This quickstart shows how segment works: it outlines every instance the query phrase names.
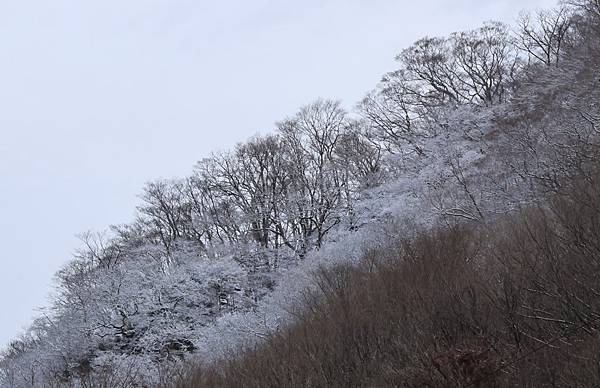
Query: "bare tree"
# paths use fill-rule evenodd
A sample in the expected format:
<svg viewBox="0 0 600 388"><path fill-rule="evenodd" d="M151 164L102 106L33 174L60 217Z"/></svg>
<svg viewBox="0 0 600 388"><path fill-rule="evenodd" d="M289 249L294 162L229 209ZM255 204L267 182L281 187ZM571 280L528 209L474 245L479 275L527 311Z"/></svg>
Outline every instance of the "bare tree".
<svg viewBox="0 0 600 388"><path fill-rule="evenodd" d="M76 251L75 256L78 259L87 261L97 266L109 269L120 262L123 256L123 252L117 240L110 238L105 232L92 232L88 231L78 236L84 247Z"/></svg>
<svg viewBox="0 0 600 388"><path fill-rule="evenodd" d="M509 40L509 31L507 26L498 22L488 22L478 29L472 31L456 33L451 36L452 47L457 69L458 81L467 92L469 102L475 101L481 104L490 105L500 102L505 101L510 85L513 81L518 65L518 56Z"/></svg>
<svg viewBox="0 0 600 388"><path fill-rule="evenodd" d="M469 100L469 94L464 84L460 81L452 54L452 48L449 40L445 38L431 38L427 37L417 41L410 47L404 50L396 58L402 65L407 80L416 84L413 88L418 93L420 98L438 103L453 102L458 102Z"/></svg>
<svg viewBox="0 0 600 388"><path fill-rule="evenodd" d="M148 223L152 224L155 228L156 233L167 251L169 252L173 241L184 236L186 227L190 224L190 216L189 207L185 200L181 186L183 182L175 181L155 181L147 184L141 197L144 203L143 205L138 207L141 215L148 218Z"/></svg>
<svg viewBox="0 0 600 388"><path fill-rule="evenodd" d="M498 22L488 22L482 27L473 31L454 33L448 38L423 38L397 56L397 60L402 64L406 79L411 83L410 90L417 93L423 101L431 101L427 104L438 103L470 103L488 105L503 101L518 65L518 56L509 41L508 27Z"/></svg>
<svg viewBox="0 0 600 388"><path fill-rule="evenodd" d="M319 248L327 231L339 222L337 211L343 195L342 189L347 183L344 176L336 167L334 159L334 152L341 136L347 128L346 112L342 109L339 102L327 100L319 100L314 103L304 107L294 116L282 122L278 126L283 138L290 180L289 194L286 200L287 206L295 221L293 227L298 238L298 249L300 256L304 256L312 240Z"/></svg>
<svg viewBox="0 0 600 388"><path fill-rule="evenodd" d="M571 24L571 15L569 9L565 7L556 9L539 11L535 14L527 13L522 14L518 20L518 25L515 38L515 43L518 48L526 52L530 58L533 58L548 66L557 64L561 58L564 47L565 40L568 38Z"/></svg>
<svg viewBox="0 0 600 388"><path fill-rule="evenodd" d="M240 166L240 172L243 176L242 184L245 192L249 199L246 203L251 206L244 210L248 216L252 234L256 242L266 248L272 243L274 248L278 248L282 243L291 247L286 226L287 216L284 212L283 200L287 193L288 180L285 161L280 139L276 136L269 136L265 137L258 137L238 147L236 151L236 157Z"/></svg>
<svg viewBox="0 0 600 388"><path fill-rule="evenodd" d="M399 71L388 74L384 77L378 89L368 94L359 105L359 110L370 129L368 139L373 142L381 144L389 153L398 153L415 152L419 154L423 153L417 139L427 133L426 129L423 123L427 109L428 103L422 99L419 91L412 89L417 86L412 84L405 78L405 72Z"/></svg>
<svg viewBox="0 0 600 388"><path fill-rule="evenodd" d="M232 173L227 167L230 163L228 155L212 155L212 157L204 159L197 164L193 175L189 182L190 188L189 194L193 204L193 215L195 222L202 225L203 229L207 231L206 236L210 241L214 240L220 243L233 243L239 240L242 233L239 212L232 199L232 193L223 182L229 176L229 182L237 182L236 173Z"/></svg>
<svg viewBox="0 0 600 388"><path fill-rule="evenodd" d="M369 139L370 132L362 130L363 123L354 123L347 132L340 137L336 150L339 168L347 172L348 176L347 180L355 183L357 187L353 188L348 185L346 189L348 198L352 196L351 191L361 188L375 186L381 183L383 172L383 149L379 144Z"/></svg>

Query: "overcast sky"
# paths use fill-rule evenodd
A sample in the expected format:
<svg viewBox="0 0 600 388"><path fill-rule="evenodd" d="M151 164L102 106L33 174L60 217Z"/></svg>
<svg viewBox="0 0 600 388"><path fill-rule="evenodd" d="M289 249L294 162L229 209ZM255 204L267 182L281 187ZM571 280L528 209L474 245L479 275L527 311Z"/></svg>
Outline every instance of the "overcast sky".
<svg viewBox="0 0 600 388"><path fill-rule="evenodd" d="M35 314L36 307L47 305L53 275L79 245L75 235L86 230L104 230L108 225L132 221L138 193L146 180L187 175L196 161L213 151L226 149L256 133L271 132L274 123L317 97L338 98L349 108L377 83L382 74L395 68L394 55L420 37L476 27L484 20L512 21L521 9L554 6L555 0L428 0L412 1L390 0L237 0L219 1L197 0L0 0L0 348L18 334Z"/></svg>

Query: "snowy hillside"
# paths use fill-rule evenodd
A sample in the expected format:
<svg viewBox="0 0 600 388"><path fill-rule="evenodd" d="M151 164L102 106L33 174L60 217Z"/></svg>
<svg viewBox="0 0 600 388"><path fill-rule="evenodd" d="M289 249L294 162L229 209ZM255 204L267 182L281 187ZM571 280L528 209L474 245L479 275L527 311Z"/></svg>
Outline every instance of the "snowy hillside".
<svg viewBox="0 0 600 388"><path fill-rule="evenodd" d="M56 276L57 286L52 305L38 317L28 331L10 344L0 357L0 385L8 387L51 386L152 386L171 382L187 368L186 361L208 364L255 344L294 321L309 290L318 286L312 274L319 268L354 263L399 237L407 237L429 228L463 222L485 224L511 212L546 200L560 189L564 178L589 174L597 166L600 135L600 7L595 1L584 1L523 19L514 31L498 22L443 38L423 38L397 56L399 69L384 76L380 84L354 107L343 108L337 101L319 99L278 123L273 134L252 138L228 152L199 161L192 176L148 183L142 193L136 219L128 224L114 226L104 233L83 233L82 249Z"/></svg>

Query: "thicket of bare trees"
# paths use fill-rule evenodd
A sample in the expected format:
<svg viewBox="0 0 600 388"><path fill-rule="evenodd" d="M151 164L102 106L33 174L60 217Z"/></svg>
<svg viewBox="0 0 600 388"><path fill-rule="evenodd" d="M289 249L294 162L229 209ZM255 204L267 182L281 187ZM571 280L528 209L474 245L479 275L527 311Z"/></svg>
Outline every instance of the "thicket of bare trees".
<svg viewBox="0 0 600 388"><path fill-rule="evenodd" d="M402 64L401 75L403 79L411 84L411 89L420 100L436 103L472 103L486 105L492 105L506 100L518 65L518 51L510 42L510 31L507 26L497 22L489 22L482 27L472 31L455 33L447 38L423 38L397 56L397 60Z"/></svg>
<svg viewBox="0 0 600 388"><path fill-rule="evenodd" d="M184 239L196 242L203 254L210 254L215 247L227 244L254 244L260 248L276 250L283 247L302 258L311 247L320 247L328 231L348 217L358 190L376 180L381 170L381 151L366 139L337 101L319 100L304 107L295 115L279 123L277 134L255 137L249 141L238 145L232 152L213 155L199 163L193 176L184 180L153 182L147 185L141 197L143 203L140 207L140 221L147 229L145 233L169 251L174 241Z"/></svg>
<svg viewBox="0 0 600 388"><path fill-rule="evenodd" d="M565 46L569 37L569 30L571 27L571 20L570 9L566 7L562 7L554 10L541 10L532 15L530 13L522 14L518 21L518 27L516 39L516 45L528 55L533 58L548 66L557 64L560 60Z"/></svg>
<svg viewBox="0 0 600 388"><path fill-rule="evenodd" d="M482 27L471 31L454 33L448 37L425 37L401 52L396 58L400 65L399 69L385 75L377 89L369 94L359 105L359 111L364 119L371 139L385 149L393 153L423 155L422 139L436 135L444 126L444 112L458 105L466 105L490 107L507 101L515 85L516 78L523 66L520 48L514 45L510 29L502 23L488 22Z"/></svg>

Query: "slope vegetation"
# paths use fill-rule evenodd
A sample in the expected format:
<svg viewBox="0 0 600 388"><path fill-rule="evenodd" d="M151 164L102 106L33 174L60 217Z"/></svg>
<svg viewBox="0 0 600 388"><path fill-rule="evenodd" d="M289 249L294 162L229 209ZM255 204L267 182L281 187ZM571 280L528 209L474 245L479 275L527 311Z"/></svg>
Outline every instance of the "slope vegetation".
<svg viewBox="0 0 600 388"><path fill-rule="evenodd" d="M474 30L419 40L398 55L398 69L385 75L379 84L350 112L333 100L318 100L278 123L273 134L252 138L229 152L214 154L198 162L190 177L149 182L141 194L136 220L111 227L107 233L83 233L81 251L56 275L57 287L52 303L25 333L0 354L0 385L10 387L121 387L162 386L174 383L210 386L327 386L376 385L439 386L499 385L546 386L586 386L594 379L597 303L597 201L600 141L600 5L597 0L573 0L568 5L522 18L515 30L494 21ZM188 377L188 363L202 366Z"/></svg>
<svg viewBox="0 0 600 388"><path fill-rule="evenodd" d="M316 273L317 289L305 295L304 308L292 325L273 334L265 343L206 368L198 368L177 386L184 387L357 387L362 386L453 387L595 387L599 381L600 303L598 292L600 285L600 176L595 175L591 181L572 181L545 205L526 209L485 226L471 223L436 228L406 239L400 238L365 255L359 265L342 265Z"/></svg>

